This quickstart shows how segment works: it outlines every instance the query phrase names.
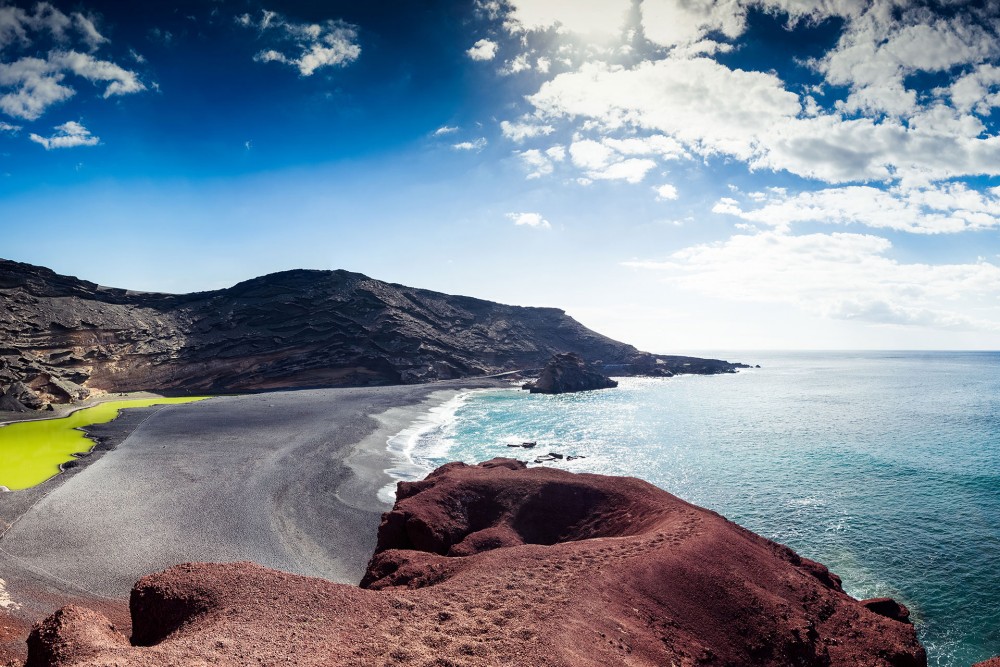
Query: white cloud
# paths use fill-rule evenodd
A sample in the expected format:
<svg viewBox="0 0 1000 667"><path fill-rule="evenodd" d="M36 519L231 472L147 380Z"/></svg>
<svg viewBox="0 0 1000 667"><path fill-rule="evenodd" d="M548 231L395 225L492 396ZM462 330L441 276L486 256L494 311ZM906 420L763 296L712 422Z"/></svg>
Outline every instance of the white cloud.
<svg viewBox="0 0 1000 667"><path fill-rule="evenodd" d="M755 139L776 125L795 118L801 109L797 96L785 90L777 77L771 74L731 70L707 58L677 60L668 58L657 62L646 61L631 69L596 63L586 64L576 71L560 74L542 85L539 91L528 98L544 117L593 119L602 127L611 130L633 127L658 131L701 153L725 153L749 160L754 154Z"/></svg>
<svg viewBox="0 0 1000 667"><path fill-rule="evenodd" d="M43 137L34 133L29 134L30 140L40 144L47 150L59 148L68 148L82 146L96 146L100 141L99 137L92 135L90 131L81 124L74 121L70 121L55 127L56 133L49 137Z"/></svg>
<svg viewBox="0 0 1000 667"><path fill-rule="evenodd" d="M918 111L916 90L906 88L904 78L915 72L944 72L956 66L977 63L998 52L995 39L981 26L959 13L951 18L935 18L917 7L900 8L897 15L886 5L876 5L850 23L834 49L814 64L830 84L851 86L851 92L844 105L845 110L908 116Z"/></svg>
<svg viewBox="0 0 1000 667"><path fill-rule="evenodd" d="M1000 174L1000 136L983 136L982 122L939 104L927 107L904 123L890 119L867 118L845 119L837 113L807 116L797 95L785 89L782 81L770 73L732 70L708 58L645 60L631 69L593 62L554 77L528 98L539 117L549 122L563 119L583 124L607 135L625 130L665 134L693 155L734 157L754 169L784 170L797 175L835 183L869 180L902 180L910 185L963 176Z"/></svg>
<svg viewBox="0 0 1000 667"><path fill-rule="evenodd" d="M625 265L662 273L668 282L688 290L716 298L739 301L792 304L804 311L836 319L855 319L877 323L1000 330L1000 313L996 310L995 296L1000 288L1000 266L984 261L971 264L930 265L901 263L887 256L893 245L879 236L842 233L794 236L772 231L755 234L739 234L721 243L698 245L676 252L667 261L631 261ZM981 319L961 313L986 313Z"/></svg>
<svg viewBox="0 0 1000 667"><path fill-rule="evenodd" d="M677 200L679 195L677 188L671 184L664 184L654 188L657 194L657 200Z"/></svg>
<svg viewBox="0 0 1000 667"><path fill-rule="evenodd" d="M72 51L53 51L45 58L25 57L10 63L0 63L0 90L10 90L0 96L0 110L13 117L36 120L52 105L72 97L77 91L65 83L66 74L74 74L95 83L107 83L104 93L104 97L132 94L146 89L136 74L109 61L99 60L90 55Z"/></svg>
<svg viewBox="0 0 1000 667"><path fill-rule="evenodd" d="M476 41L473 46L466 51L467 55L473 60L480 61L488 61L493 59L496 55L498 47L497 43L485 38Z"/></svg>
<svg viewBox="0 0 1000 667"><path fill-rule="evenodd" d="M453 144L452 147L454 150L465 151L481 151L489 144L485 138L480 137L470 141L465 141Z"/></svg>
<svg viewBox="0 0 1000 667"><path fill-rule="evenodd" d="M454 133L460 129L456 126L449 126L445 125L438 128L433 132L433 136L442 136Z"/></svg>
<svg viewBox="0 0 1000 667"><path fill-rule="evenodd" d="M62 84L65 74L52 66L48 61L37 58L27 57L12 63L0 63L0 90L12 90L0 96L0 110L12 117L34 120L41 116L49 106L75 95L74 89Z"/></svg>
<svg viewBox="0 0 1000 667"><path fill-rule="evenodd" d="M520 54L513 59L506 61L502 67L498 71L499 74L504 75L511 75L532 69L529 54Z"/></svg>
<svg viewBox="0 0 1000 667"><path fill-rule="evenodd" d="M632 184L641 182L649 171L657 166L655 161L649 159L629 158L614 163L600 169L591 170L586 173L588 179L595 180L622 180Z"/></svg>
<svg viewBox="0 0 1000 667"><path fill-rule="evenodd" d="M923 234L955 233L1000 227L1000 195L995 192L981 192L958 183L911 189L898 187L885 190L869 186L851 186L804 192L793 195L781 192L753 202L755 207L745 210L733 198L723 198L713 207L713 212L733 215L752 222L784 229L794 224L807 222L844 225L851 224Z"/></svg>
<svg viewBox="0 0 1000 667"><path fill-rule="evenodd" d="M606 138L600 142L590 139L575 140L571 145L569 151L573 164L585 171L587 177L584 182L595 180L622 180L634 184L642 181L650 170L656 167L656 161L646 158L624 157L630 155L645 155L656 152L655 141L635 140L631 139L621 140Z"/></svg>
<svg viewBox="0 0 1000 667"><path fill-rule="evenodd" d="M519 122L501 121L500 126L503 135L512 140L519 143L527 139L545 136L552 133L554 129L551 125L547 125L528 122Z"/></svg>
<svg viewBox="0 0 1000 667"><path fill-rule="evenodd" d="M0 132L6 132L15 133L21 130L23 127L6 122L0 121Z"/></svg>
<svg viewBox="0 0 1000 667"><path fill-rule="evenodd" d="M515 226L525 226L534 228L545 229L551 228L551 224L538 213L534 212L524 212L516 213L512 212L507 214L507 217L514 221Z"/></svg>
<svg viewBox="0 0 1000 667"><path fill-rule="evenodd" d="M530 149L517 153L528 172L528 180L535 179L554 173L555 163L562 162L566 159L566 148L560 145L555 145L543 151L536 149Z"/></svg>
<svg viewBox="0 0 1000 667"><path fill-rule="evenodd" d="M510 10L507 16L507 28L513 32L528 30L543 30L556 27L563 31L597 36L618 35L623 29L625 20L631 4L630 0L604 0L600 2L581 2L577 0L509 0Z"/></svg>
<svg viewBox="0 0 1000 667"><path fill-rule="evenodd" d="M110 41L100 32L93 18L78 12L66 14L47 2L38 2L30 12L10 5L0 7L0 51L10 50L0 63L0 111L12 117L33 120L38 119L51 106L74 96L77 92L69 76L73 75L104 86L104 97L132 94L146 89L137 74L108 60L97 57L91 54ZM28 55L16 56L26 51L31 51Z"/></svg>
<svg viewBox="0 0 1000 667"><path fill-rule="evenodd" d="M108 82L104 94L104 98L135 93L145 90L144 84L140 81L135 73L127 70L111 62L96 59L88 54L84 54L73 51L50 53L49 62L56 67L67 70L93 82Z"/></svg>
<svg viewBox="0 0 1000 667"><path fill-rule="evenodd" d="M644 0L641 7L644 31L647 38L654 42L664 46L674 46L699 42L710 31L718 31L730 38L735 38L743 32L745 27L746 11L744 4L738 0L692 0L688 1L668 0Z"/></svg>
<svg viewBox="0 0 1000 667"><path fill-rule="evenodd" d="M361 48L357 42L358 34L356 26L337 20L328 20L321 23L302 23L290 21L275 11L262 10L260 19L256 21L247 13L236 18L237 25L257 28L261 36L272 35L283 45L281 49L269 48L259 51L253 59L258 62L277 62L295 67L302 76L311 76L319 68L345 66L360 58Z"/></svg>
<svg viewBox="0 0 1000 667"><path fill-rule="evenodd" d="M41 33L60 43L64 43L76 39L87 45L91 51L110 41L98 31L93 19L77 11L67 15L48 2L37 2L31 13L15 6L0 6L0 51L12 45L28 46L33 42L32 33Z"/></svg>
<svg viewBox="0 0 1000 667"><path fill-rule="evenodd" d="M98 30L92 18L85 16L79 12L72 15L74 24L84 41L90 46L92 50L96 50L100 45L110 41L102 35Z"/></svg>
<svg viewBox="0 0 1000 667"><path fill-rule="evenodd" d="M614 150L602 143L589 139L575 141L570 145L569 153L574 165L587 170L596 170L605 168L613 162L617 156Z"/></svg>

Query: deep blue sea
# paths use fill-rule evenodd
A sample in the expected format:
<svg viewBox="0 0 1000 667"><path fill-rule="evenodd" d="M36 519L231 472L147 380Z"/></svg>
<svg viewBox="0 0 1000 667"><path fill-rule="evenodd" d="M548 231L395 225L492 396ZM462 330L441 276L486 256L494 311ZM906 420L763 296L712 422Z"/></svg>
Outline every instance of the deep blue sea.
<svg viewBox="0 0 1000 667"><path fill-rule="evenodd" d="M621 378L618 389L557 396L532 395L515 389L469 392L440 408L389 442L401 460L396 475L415 479L448 460L476 462L498 456L525 457L550 451L587 457L555 464L564 469L641 477L697 505L704 506L824 564L843 578L846 591L857 598L892 596L908 605L932 665L962 666L1000 654L1000 353L849 352L817 353L738 352L712 355L763 366L732 375L675 377L667 379ZM506 447L507 442L538 441L532 452Z"/></svg>

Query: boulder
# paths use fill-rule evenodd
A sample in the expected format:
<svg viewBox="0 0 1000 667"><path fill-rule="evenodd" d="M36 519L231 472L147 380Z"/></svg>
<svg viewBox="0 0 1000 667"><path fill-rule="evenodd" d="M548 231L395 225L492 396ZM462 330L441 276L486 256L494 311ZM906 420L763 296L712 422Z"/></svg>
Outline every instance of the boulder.
<svg viewBox="0 0 1000 667"><path fill-rule="evenodd" d="M528 383L523 386L532 393L557 394L618 387L618 383L596 370L588 366L582 357L575 353L564 353L554 355L542 370L538 379L532 383Z"/></svg>
<svg viewBox="0 0 1000 667"><path fill-rule="evenodd" d="M30 410L39 410L44 406L45 402L29 387L25 384L18 381L10 385L0 397L0 410L23 412Z"/></svg>

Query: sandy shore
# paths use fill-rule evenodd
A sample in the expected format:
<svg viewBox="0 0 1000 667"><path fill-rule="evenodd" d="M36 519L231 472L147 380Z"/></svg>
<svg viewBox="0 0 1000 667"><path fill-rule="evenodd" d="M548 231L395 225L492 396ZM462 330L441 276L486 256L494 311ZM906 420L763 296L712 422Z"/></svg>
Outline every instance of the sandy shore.
<svg viewBox="0 0 1000 667"><path fill-rule="evenodd" d="M381 514L389 508L377 499L377 491L391 480L383 471L392 465L385 440L463 389L493 385L488 380L447 382L413 386L300 390L214 398L204 402L130 411L98 431L112 449L34 490L0 494L0 514L10 526L0 540L0 575L12 604L5 611L35 621L69 598L124 600L137 578L180 562L250 560L270 567L345 583L358 583L372 551Z"/></svg>

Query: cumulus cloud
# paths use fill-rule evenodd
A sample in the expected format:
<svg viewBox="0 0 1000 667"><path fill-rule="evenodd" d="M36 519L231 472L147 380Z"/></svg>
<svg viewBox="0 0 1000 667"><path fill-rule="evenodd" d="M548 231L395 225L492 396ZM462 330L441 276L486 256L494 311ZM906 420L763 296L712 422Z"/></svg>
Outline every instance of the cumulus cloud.
<svg viewBox="0 0 1000 667"><path fill-rule="evenodd" d="M909 189L900 187L883 189L867 186L851 186L803 192L792 195L779 190L753 199L750 207L745 208L734 198L721 198L713 208L713 212L732 215L755 223L786 229L795 224L808 222L844 225L855 225L924 234L935 234L982 230L1000 227L1000 190L977 191L959 182Z"/></svg>
<svg viewBox="0 0 1000 667"><path fill-rule="evenodd" d="M10 91L0 95L0 110L11 116L28 120L35 120L54 104L72 97L76 91L65 82L66 75L73 74L94 83L107 83L103 94L105 98L136 93L146 89L136 74L109 61L99 60L88 54L71 51L51 51L46 58L24 57L10 63L0 63L0 90Z"/></svg>
<svg viewBox="0 0 1000 667"><path fill-rule="evenodd" d="M94 19L79 12L66 14L45 1L37 4L31 12L17 7L7 6L0 7L0 51L6 54L0 65L0 110L8 116L35 121L53 105L68 99L77 93L72 76L103 86L104 98L137 93L147 89L137 74L109 60L98 57L92 54L109 41L99 30ZM57 47L45 53L46 45ZM16 55L30 50L30 55Z"/></svg>
<svg viewBox="0 0 1000 667"><path fill-rule="evenodd" d="M291 21L275 11L262 10L260 17L256 20L249 14L243 14L236 19L238 25L257 29L261 38L267 37L275 41L275 47L260 50L253 58L258 62L277 62L295 67L302 76L312 76L319 68L345 66L360 58L361 48L357 42L358 36L357 26L338 20L327 20L321 23L304 23Z"/></svg>
<svg viewBox="0 0 1000 667"><path fill-rule="evenodd" d="M579 134L596 140L619 135L662 135L676 141L683 157L731 159L743 162L751 170L785 171L804 178L836 183L881 181L920 185L948 179L1000 174L1000 139L986 122L1000 102L1000 42L988 17L970 4L968 11L935 13L923 5L847 0L643 0L641 7L642 36L665 49L645 51L629 42L622 47L632 58L616 59L600 49L588 53L564 40L548 54L569 66L573 60L559 58L566 48L584 60L549 78L527 99L538 122L559 129L559 123L576 127ZM806 88L791 86L772 71L744 70L718 62L713 54L732 49L746 30L750 10L786 14L789 29L835 17L842 19L840 38L826 54L804 63L822 78L823 84ZM510 7L508 21L522 30L546 30L558 24L556 9L548 13L540 0ZM535 43L526 41L525 51L508 61L504 73L530 68L537 55ZM934 89L915 89L912 76L921 72L953 81ZM620 29L623 22L604 16L603 21ZM584 31L567 23L561 30ZM634 29L622 39L636 39ZM625 16L617 6L614 15Z"/></svg>
<svg viewBox="0 0 1000 667"><path fill-rule="evenodd" d="M488 144L487 140L481 137L470 141L465 141L453 144L452 149L460 151L482 151Z"/></svg>
<svg viewBox="0 0 1000 667"><path fill-rule="evenodd" d="M99 32L94 19L79 12L65 13L48 2L38 2L30 12L15 6L0 6L0 51L10 46L30 46L34 40L34 33L42 35L61 43L73 40L81 41L93 50L110 41Z"/></svg>
<svg viewBox="0 0 1000 667"><path fill-rule="evenodd" d="M480 61L488 61L493 59L496 55L498 47L497 43L489 39L484 38L476 41L473 46L466 51L467 55L473 60Z"/></svg>
<svg viewBox="0 0 1000 667"><path fill-rule="evenodd" d="M22 127L17 125L1 121L0 122L0 132L16 133L22 129Z"/></svg>
<svg viewBox="0 0 1000 667"><path fill-rule="evenodd" d="M564 31L589 35L618 35L623 29L626 17L631 7L631 0L607 0L600 2L580 2L576 0L510 0L506 26L512 32L531 30L546 30L552 28Z"/></svg>
<svg viewBox="0 0 1000 667"><path fill-rule="evenodd" d="M961 12L951 17L936 17L914 6L897 12L886 3L876 3L871 9L853 19L833 50L813 64L832 85L851 86L851 93L843 104L845 110L908 116L918 111L917 91L906 87L905 77L916 72L945 72L959 65L976 64L997 53L995 38L972 17Z"/></svg>
<svg viewBox="0 0 1000 667"><path fill-rule="evenodd" d="M654 132L673 138L690 154L736 158L756 170L786 171L800 176L836 183L874 180L916 183L973 175L1000 175L1000 137L983 135L983 123L942 105L928 106L904 123L890 119L868 118L847 119L836 113L807 115L800 100L775 74L731 69L709 58L647 60L632 68L590 62L576 71L557 75L528 98L541 119L586 122L605 135L622 130Z"/></svg>
<svg viewBox="0 0 1000 667"><path fill-rule="evenodd" d="M542 124L531 122L512 122L504 120L500 123L502 134L506 137L518 143L525 141L527 139L535 138L551 134L555 128L550 125Z"/></svg>
<svg viewBox="0 0 1000 667"><path fill-rule="evenodd" d="M846 233L793 235L770 231L756 234L735 235L725 242L693 246L672 254L666 261L630 261L627 266L661 273L668 282L711 297L741 301L791 304L805 311L831 318L864 320L877 323L943 327L1000 329L1000 323L991 319L979 321L962 314L978 306L995 307L995 296L1000 287L1000 266L989 262L937 265L900 262L887 256L893 245L888 240L874 235Z"/></svg>
<svg viewBox="0 0 1000 667"><path fill-rule="evenodd" d="M536 179L553 173L556 163L563 162L566 158L566 148L560 145L555 145L545 150L533 149L522 151L517 154L526 169L528 180Z"/></svg>
<svg viewBox="0 0 1000 667"><path fill-rule="evenodd" d="M518 213L512 212L507 214L508 218L514 221L515 226L524 226L541 229L550 229L552 225L537 212L522 212Z"/></svg>
<svg viewBox="0 0 1000 667"><path fill-rule="evenodd" d="M100 141L99 137L95 136L81 124L75 121L70 121L54 128L56 133L49 137L44 137L34 133L29 134L30 140L41 145L47 150L62 148L69 148L81 146L96 146Z"/></svg>
<svg viewBox="0 0 1000 667"><path fill-rule="evenodd" d="M571 145L569 151L573 164L583 170L586 175L584 183L594 180L622 180L634 184L642 181L650 170L657 166L657 162L649 158L630 157L638 155L658 155L662 157L675 157L674 148L676 143L669 140L662 142L658 136L641 139L624 139L606 138L601 141L586 139L576 140Z"/></svg>
<svg viewBox="0 0 1000 667"><path fill-rule="evenodd" d="M654 188L658 200L674 200L678 199L679 195L677 188L674 185L667 183Z"/></svg>

